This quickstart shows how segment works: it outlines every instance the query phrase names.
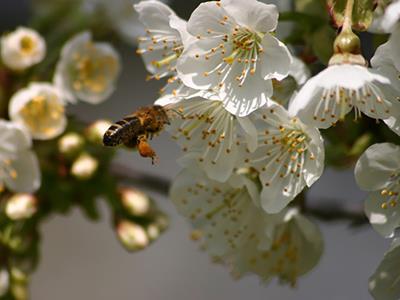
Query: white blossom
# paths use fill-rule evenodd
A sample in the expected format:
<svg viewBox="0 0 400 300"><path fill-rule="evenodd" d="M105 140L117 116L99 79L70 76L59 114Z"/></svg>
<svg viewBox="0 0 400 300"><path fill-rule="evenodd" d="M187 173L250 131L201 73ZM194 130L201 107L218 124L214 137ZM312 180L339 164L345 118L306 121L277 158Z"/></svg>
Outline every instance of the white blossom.
<svg viewBox="0 0 400 300"><path fill-rule="evenodd" d="M119 55L113 47L107 43L97 43L93 42L90 32L82 32L69 40L64 46L62 50L60 59L57 65L54 77L54 83L62 92L63 98L72 103L76 103L78 99L93 104L97 104L103 102L114 92L116 81L120 72L120 59Z"/></svg>
<svg viewBox="0 0 400 300"><path fill-rule="evenodd" d="M137 251L143 249L149 245L150 241L146 231L143 227L133 222L126 220L121 220L117 226L117 232L118 238L125 248L130 251Z"/></svg>
<svg viewBox="0 0 400 300"><path fill-rule="evenodd" d="M396 300L400 298L400 280L399 282L400 274L400 239L396 237L393 241L389 250L385 254L383 259L374 274L370 277L369 282L369 290L371 294L375 300Z"/></svg>
<svg viewBox="0 0 400 300"><path fill-rule="evenodd" d="M400 147L389 143L382 143L373 145L367 149L359 159L355 168L355 177L358 184L363 190L369 191L369 195L365 202L365 210L370 222L376 231L386 237L392 237L396 228L400 227L400 205L399 201L400 189Z"/></svg>
<svg viewBox="0 0 400 300"><path fill-rule="evenodd" d="M278 12L275 5L269 5L253 0L244 1L238 0L222 0L202 3L192 14L187 25L188 32L197 38L192 42L184 44L184 51L180 57L177 64L178 75L185 85L195 89L204 90L212 89L218 91L226 109L233 114L240 116L245 116L267 103L269 98L273 95L272 79L281 80L287 76L292 59L287 47L270 33L276 29L278 16Z"/></svg>
<svg viewBox="0 0 400 300"><path fill-rule="evenodd" d="M389 5L382 7L378 6L374 13L374 17L372 23L368 29L368 31L375 33L391 33L399 22L400 18L400 0L393 0Z"/></svg>
<svg viewBox="0 0 400 300"><path fill-rule="evenodd" d="M340 119L341 119L354 108L356 118L360 116L361 112L372 118L385 120L391 117L396 117L400 108L400 102L396 100L397 95L392 86L393 82L387 77L382 75L377 71L360 65L350 64L341 64L339 65L331 65L321 72L306 82L306 83L291 102L289 107L289 111L292 115L296 115L306 123L319 128L327 128L333 125Z"/></svg>
<svg viewBox="0 0 400 300"><path fill-rule="evenodd" d="M176 69L177 61L183 50L183 43L190 43L194 38L186 30L187 22L179 17L166 5L159 1L153 0L142 1L134 6L139 15L140 20L146 28L146 36L139 38L139 44L137 53L141 55L144 61L147 71L151 74L147 79L160 79L164 77L169 77L166 86L161 89L159 103L163 104L176 102L182 99L197 95L198 91L184 85L180 78L177 76Z"/></svg>
<svg viewBox="0 0 400 300"><path fill-rule="evenodd" d="M0 119L0 137L1 141L0 148L0 186L2 190L5 186L13 192L34 192L40 187L41 177L38 161L35 154L30 150L31 146L31 139L24 129L20 126L10 122Z"/></svg>
<svg viewBox="0 0 400 300"><path fill-rule="evenodd" d="M262 185L261 200L262 207L269 213L276 213L280 211L302 191L306 185L310 187L322 174L324 167L324 149L323 140L317 128L306 126L298 117L290 117L287 111L282 107L278 105L273 105L269 108L263 108L254 113L251 118L257 129L258 133L258 145L257 150L253 152L248 148L242 151L244 154L240 156L241 161L237 161L237 166L243 165L254 168L258 172L260 181Z"/></svg>
<svg viewBox="0 0 400 300"><path fill-rule="evenodd" d="M7 199L5 210L6 215L13 220L17 220L26 219L32 217L36 213L37 209L37 199L33 195L29 194L25 194L17 193Z"/></svg>
<svg viewBox="0 0 400 300"><path fill-rule="evenodd" d="M239 277L247 273L255 273L266 281L276 276L285 283L295 284L297 277L311 270L319 260L322 252L322 242L321 235L317 227L293 209L286 210L279 214L268 215L259 205L257 184L244 175L235 175L226 182L222 183L207 178L205 174L194 168L183 170L174 181L170 193L171 198L180 213L189 219L196 230L193 235L193 239L202 239L206 250L214 260L229 265L234 276Z"/></svg>
<svg viewBox="0 0 400 300"><path fill-rule="evenodd" d="M19 27L14 31L5 35L1 39L1 57L4 64L9 68L16 71L21 71L41 62L45 56L46 52L46 45L44 40L37 32L32 29L24 27Z"/></svg>
<svg viewBox="0 0 400 300"><path fill-rule="evenodd" d="M240 127L247 133L245 137L251 140L256 140L256 130L249 121L248 117L237 117L225 110L221 101L217 100L209 100L201 98L195 98L180 101L168 107L177 111L176 115L171 121L171 125L167 129L176 141L181 145L184 155L180 160L181 164L186 165L195 161L207 174L211 178L222 182L227 180L231 174L238 158L238 145L240 145L239 132ZM256 147L252 141L252 148Z"/></svg>
<svg viewBox="0 0 400 300"><path fill-rule="evenodd" d="M9 114L12 121L25 127L34 139L46 140L51 139L61 134L65 129L67 122L65 114L65 105L60 92L57 88L50 84L46 83L31 83L29 86L16 92L12 97L9 104Z"/></svg>

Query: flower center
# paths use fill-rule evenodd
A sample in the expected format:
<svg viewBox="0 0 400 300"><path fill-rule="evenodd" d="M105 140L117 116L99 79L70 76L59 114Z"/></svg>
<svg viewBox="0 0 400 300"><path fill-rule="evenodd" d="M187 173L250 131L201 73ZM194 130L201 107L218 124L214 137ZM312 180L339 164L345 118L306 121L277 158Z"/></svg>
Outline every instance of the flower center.
<svg viewBox="0 0 400 300"><path fill-rule="evenodd" d="M239 86L242 86L247 76L255 74L256 70L256 64L259 58L259 54L263 52L262 42L263 34L258 32L254 32L247 28L243 27L236 26L231 34L225 42L229 42L232 43L232 53L228 56L224 57L223 60L226 64L232 65L236 62L242 65L242 72L237 75L235 79L239 82Z"/></svg>
<svg viewBox="0 0 400 300"><path fill-rule="evenodd" d="M285 149L287 152L292 153L296 153L300 154L304 152L307 148L307 142L308 138L307 136L303 131L295 129L293 130L289 130L285 127L281 127L280 130L283 135L280 139L280 140L276 138L275 139L273 138L274 143L279 143L282 145L282 149Z"/></svg>
<svg viewBox="0 0 400 300"><path fill-rule="evenodd" d="M330 89L324 89L321 95L320 101L316 107L313 118L316 121L324 122L331 119L333 124L338 119L343 120L345 116L354 105L355 112L355 120L361 117L361 110L374 114L378 114L389 117L390 110L386 103L383 99L385 98L380 89L373 85L366 84L359 89L347 89L342 87L336 86Z"/></svg>
<svg viewBox="0 0 400 300"><path fill-rule="evenodd" d="M381 209L386 209L390 207L395 207L398 203L400 200L400 173L393 173L390 177L389 179L389 183L387 187L381 190L381 195L384 200L384 201L381 205Z"/></svg>
<svg viewBox="0 0 400 300"><path fill-rule="evenodd" d="M109 55L103 55L97 51L94 45L88 44L86 49L88 52L84 54L75 52L73 64L73 72L74 80L72 84L73 89L78 92L83 90L87 90L94 93L103 93L108 87L109 81L115 77L117 70L117 62L115 58Z"/></svg>
<svg viewBox="0 0 400 300"><path fill-rule="evenodd" d="M51 96L51 95L46 96L44 95L37 95L28 102L25 105L20 111L20 114L22 118L24 123L29 129L32 133L42 135L48 136L52 136L58 130L60 122L64 115L64 106L57 100L55 95Z"/></svg>
<svg viewBox="0 0 400 300"><path fill-rule="evenodd" d="M30 54L35 50L36 44L34 40L29 36L23 36L20 41L20 48L23 54L29 55Z"/></svg>
<svg viewBox="0 0 400 300"><path fill-rule="evenodd" d="M5 159L3 159L0 163L0 170L1 178L9 177L14 180L17 179L18 175L17 171L16 171L12 165L12 163L11 159L7 158ZM5 188L3 182L1 182L0 185L0 192L3 192Z"/></svg>

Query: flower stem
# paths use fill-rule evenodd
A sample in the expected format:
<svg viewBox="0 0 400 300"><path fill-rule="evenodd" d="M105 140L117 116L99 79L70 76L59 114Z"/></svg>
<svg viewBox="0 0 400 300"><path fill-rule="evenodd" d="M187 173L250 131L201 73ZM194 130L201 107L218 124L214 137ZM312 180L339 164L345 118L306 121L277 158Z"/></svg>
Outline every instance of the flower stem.
<svg viewBox="0 0 400 300"><path fill-rule="evenodd" d="M342 26L342 31L352 31L352 22L353 24L352 17L354 4L354 0L347 0L344 17L343 28Z"/></svg>

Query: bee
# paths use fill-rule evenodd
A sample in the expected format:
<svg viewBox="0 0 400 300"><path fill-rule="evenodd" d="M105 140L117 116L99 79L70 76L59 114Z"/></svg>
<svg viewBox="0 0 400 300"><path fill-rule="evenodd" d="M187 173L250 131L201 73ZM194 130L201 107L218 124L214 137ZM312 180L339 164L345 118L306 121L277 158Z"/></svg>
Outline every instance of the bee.
<svg viewBox="0 0 400 300"><path fill-rule="evenodd" d="M155 152L151 147L147 141L155 135L161 132L165 126L170 124L170 119L168 115L168 110L161 106L157 105L153 105L140 108L136 111L113 124L105 133L103 137L103 144L106 146L114 147L122 144L130 148L136 148L141 156L151 158L153 164L157 157Z"/></svg>

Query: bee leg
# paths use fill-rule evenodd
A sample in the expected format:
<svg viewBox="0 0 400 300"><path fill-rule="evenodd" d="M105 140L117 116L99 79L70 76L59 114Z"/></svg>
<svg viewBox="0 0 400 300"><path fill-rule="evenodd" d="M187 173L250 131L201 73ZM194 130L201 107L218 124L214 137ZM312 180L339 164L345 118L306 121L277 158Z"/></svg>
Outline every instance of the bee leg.
<svg viewBox="0 0 400 300"><path fill-rule="evenodd" d="M152 160L152 164L154 164L157 158L157 156L155 152L148 143L147 140L146 136L140 136L138 140L138 146L137 146L139 153L142 157L150 157Z"/></svg>

